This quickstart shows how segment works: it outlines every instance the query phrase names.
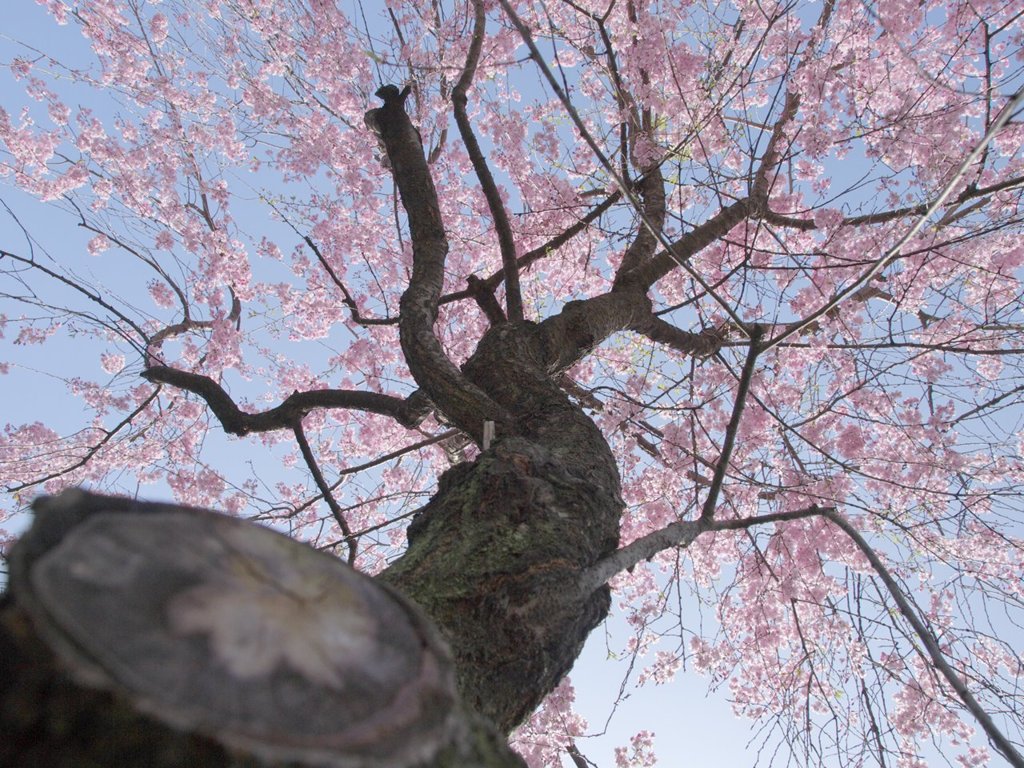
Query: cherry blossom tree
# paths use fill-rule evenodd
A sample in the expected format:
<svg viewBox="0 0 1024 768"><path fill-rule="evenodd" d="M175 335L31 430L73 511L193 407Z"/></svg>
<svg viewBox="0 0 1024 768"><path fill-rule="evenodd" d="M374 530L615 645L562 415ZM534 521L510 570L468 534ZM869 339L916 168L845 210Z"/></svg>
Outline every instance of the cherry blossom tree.
<svg viewBox="0 0 1024 768"><path fill-rule="evenodd" d="M1021 532L1024 293L1024 11L1012 0L713 2L670 0L426 0L384 4L322 0L43 0L54 22L53 40L85 38L85 48L7 44L0 159L6 199L28 194L77 231L60 242L8 206L9 240L2 243L4 374L18 383L38 374L63 383L72 416L8 399L0 457L6 516L15 521L32 495L78 485L215 508L263 523L340 558L414 600L440 629L454 656L460 697L511 739L531 765L586 765L585 725L573 712L567 672L613 601L629 620L641 681L668 683L684 665L727 687L733 706L806 764L922 766L927 743L962 765L1024 764L1024 537ZM651 738L641 722L619 765L652 765ZM38 344L44 364L23 362Z"/></svg>

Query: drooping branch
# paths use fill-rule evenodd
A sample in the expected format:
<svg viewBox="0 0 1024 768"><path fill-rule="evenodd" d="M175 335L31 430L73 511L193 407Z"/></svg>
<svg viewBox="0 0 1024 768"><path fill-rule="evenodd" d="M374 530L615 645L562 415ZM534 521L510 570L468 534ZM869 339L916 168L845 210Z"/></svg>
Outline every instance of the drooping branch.
<svg viewBox="0 0 1024 768"><path fill-rule="evenodd" d="M1015 768L1024 768L1024 757L1002 732L970 691L962 677L955 671L945 657L933 632L927 627L877 553L853 525L834 509L823 509L822 514L847 534L870 563L874 571L882 581L900 613L911 626L924 647L930 661L950 685L985 732L994 748Z"/></svg>
<svg viewBox="0 0 1024 768"><path fill-rule="evenodd" d="M328 389L296 392L289 396L279 405L269 410L255 413L242 411L223 387L210 377L165 366L154 366L142 372L141 376L151 382L166 384L197 394L204 400L227 433L240 436L279 429L291 429L296 420L313 410L321 408L358 410L392 417L402 425L411 428L417 426L427 415L429 408L422 397L414 395L406 399L365 391Z"/></svg>
<svg viewBox="0 0 1024 768"><path fill-rule="evenodd" d="M97 453L106 445L123 429L131 424L137 416L147 409L152 402L158 397L161 389L158 385L141 403L113 427L103 430L103 437L97 442L89 447L81 459L63 468L29 481L8 486L4 490L8 493L17 493L28 488L42 485L53 479L66 475L88 464Z"/></svg>
<svg viewBox="0 0 1024 768"><path fill-rule="evenodd" d="M183 317L179 322L169 324L152 333L145 331L134 321L104 298L99 292L89 289L84 283L53 270L39 263L33 258L28 258L0 248L0 259L7 258L28 268L36 270L81 294L131 328L138 335L137 339L114 321L79 311L65 310L90 322L99 325L122 338L140 353L147 365L156 361L158 348L167 340L191 331L213 327L213 321L191 319L189 308L180 289L155 262L145 257L122 241L107 235L108 239L132 254L164 276L181 301ZM238 324L241 316L241 303L233 290L228 287L232 302L231 309L225 320ZM85 225L90 231L101 232L101 230Z"/></svg>
<svg viewBox="0 0 1024 768"><path fill-rule="evenodd" d="M812 506L801 510L728 520L712 520L703 517L699 520L679 521L640 538L600 561L580 575L581 589L591 589L604 583L614 575L652 557L659 552L674 547L686 548L701 534L708 531L740 530L759 525L817 516L824 517L846 533L869 562L901 614L907 621L922 644L930 662L949 684L985 732L993 746L1014 768L1024 768L1024 758L998 727L970 691L962 677L953 669L943 653L934 634L919 616L906 595L874 549L854 526L833 507Z"/></svg>
<svg viewBox="0 0 1024 768"><path fill-rule="evenodd" d="M413 252L412 276L400 304L400 338L406 361L416 381L445 416L479 442L482 442L483 422L488 420L506 424L510 421L508 414L478 387L469 382L447 356L433 330L437 315L438 302L443 284L448 244L436 192L423 151L419 135L405 111L404 104L408 91L400 92L393 84L380 87L377 93L384 105L367 113L366 120L383 142L403 206L407 213Z"/></svg>
<svg viewBox="0 0 1024 768"><path fill-rule="evenodd" d="M506 306L509 321L518 321L524 318L514 239L508 216L496 184L472 128L467 112L467 92L473 80L479 59L485 32L485 10L482 0L473 0L474 24L470 47L463 70L452 92L455 119L493 219L501 253L506 292Z"/></svg>

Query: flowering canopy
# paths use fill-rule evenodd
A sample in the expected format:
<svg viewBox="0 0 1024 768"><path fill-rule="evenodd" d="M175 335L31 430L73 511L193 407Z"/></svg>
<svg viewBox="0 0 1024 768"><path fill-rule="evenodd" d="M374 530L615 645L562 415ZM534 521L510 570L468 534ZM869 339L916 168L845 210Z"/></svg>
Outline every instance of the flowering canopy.
<svg viewBox="0 0 1024 768"><path fill-rule="evenodd" d="M399 171L372 118L380 85L399 82L426 159L447 244L432 306L440 349L456 366L470 359L489 326L559 317L607 298L609 319L550 369L557 383L600 427L622 475L621 557L601 573L637 631L631 651L654 659L641 678L667 682L684 661L727 685L737 711L767 721L812 764L840 753L848 764L924 765L919 745L943 737L964 765L985 764L989 753L975 727L1006 755L979 715L1020 750L1024 718L1021 400L1024 392L1023 14L1012 0L763 2L662 0L414 2L344 6L329 0L39 0L89 45L3 45L8 76L0 119L0 173L9 188L52 204L88 237L55 242L12 207L3 254L5 375L24 383L39 369L67 384L61 401L9 405L0 450L6 516L21 511L26 494L74 485L158 493L260 519L377 573L404 546L406 522L447 466L476 457L481 439L454 402L420 402L426 372L411 357L399 307L421 257L395 187ZM535 765L556 764L567 737L581 733L564 686L521 733L521 749ZM651 737L641 732L620 764L648 764ZM37 366L25 357L33 344L57 351ZM624 294L646 296L650 306L610 307Z"/></svg>

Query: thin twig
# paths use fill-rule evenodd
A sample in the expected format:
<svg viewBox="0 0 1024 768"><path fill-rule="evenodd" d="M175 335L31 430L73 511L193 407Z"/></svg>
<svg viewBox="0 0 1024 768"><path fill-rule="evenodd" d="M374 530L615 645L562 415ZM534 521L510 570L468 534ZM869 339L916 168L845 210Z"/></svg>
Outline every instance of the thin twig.
<svg viewBox="0 0 1024 768"><path fill-rule="evenodd" d="M356 558L358 541L352 534L351 529L340 506L334 496L329 485L326 481L312 452L311 448L305 436L301 417L296 419L292 425L293 432L301 452L314 479L342 532L348 548L348 564L353 566Z"/></svg>
<svg viewBox="0 0 1024 768"><path fill-rule="evenodd" d="M532 58L554 91L582 137L605 170L615 182L637 214L643 226L647 228L663 247L671 260L678 266L683 268L708 294L736 324L746 334L746 325L731 305L715 293L702 275L677 254L674 246L656 226L648 220L642 204L598 145L565 92L551 71L535 43L531 32L512 7L509 0L499 0L502 7L531 53ZM722 211L742 212L745 217L750 211L749 200L742 200Z"/></svg>
<svg viewBox="0 0 1024 768"><path fill-rule="evenodd" d="M880 273L900 254L900 250L914 237L920 232L931 217L946 201L974 163L999 132L1009 121L1019 106L1024 103L1024 88L1013 95L1003 111L971 153L964 160L936 198L931 202L912 227L890 248L856 279L843 289L835 294L833 298L798 322L794 323L777 336L764 343L764 350L770 349L791 336L797 334L834 309Z"/></svg>
<svg viewBox="0 0 1024 768"><path fill-rule="evenodd" d="M136 416L144 411L159 394L162 386L158 385L150 395L136 408L116 425L108 430L104 430L104 436L100 441L89 448L84 456L77 462L69 466L32 481L6 487L5 491L9 493L15 493L30 487L40 485L58 477L68 474L88 463L97 452L112 439L120 430L129 425Z"/></svg>
<svg viewBox="0 0 1024 768"><path fill-rule="evenodd" d="M345 476L356 474L425 447L432 445L462 434L461 430L451 429L437 435L377 457L369 461L341 469L337 473L338 479L330 485L332 491L339 487ZM295 507L291 514L300 512L313 504L322 497L315 496Z"/></svg>
<svg viewBox="0 0 1024 768"><path fill-rule="evenodd" d="M583 216L576 219L573 224L541 245L520 256L517 260L517 269L522 270L544 257L555 252L563 245L588 227L615 204L621 197L621 191L615 191L609 195L599 204L591 209ZM439 305L473 297L472 290L467 289L446 294L439 299ZM506 278L503 268L483 280L484 287L493 290Z"/></svg>
<svg viewBox="0 0 1024 768"><path fill-rule="evenodd" d="M274 203L268 200L270 206L292 230L295 234L301 237L314 254L330 278L342 293L344 303L350 310L353 322L364 326L373 325L390 325L399 323L399 318L366 318L361 315L356 301L317 245L309 235L301 233L288 217L283 214Z"/></svg>
<svg viewBox="0 0 1024 768"><path fill-rule="evenodd" d="M137 324L102 298L100 294L89 291L78 282L40 264L35 259L23 257L8 251L0 249L0 259L7 258L38 270L85 296L90 300L114 315L133 329L143 341L148 341L148 337L144 330ZM143 347L121 329L114 326L110 329L115 331L138 351L143 352Z"/></svg>

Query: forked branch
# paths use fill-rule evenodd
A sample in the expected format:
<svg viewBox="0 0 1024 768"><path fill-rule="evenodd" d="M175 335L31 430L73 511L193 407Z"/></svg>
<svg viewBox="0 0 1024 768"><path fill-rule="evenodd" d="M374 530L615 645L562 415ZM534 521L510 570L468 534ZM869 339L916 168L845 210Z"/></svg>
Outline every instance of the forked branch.
<svg viewBox="0 0 1024 768"><path fill-rule="evenodd" d="M444 415L478 442L482 442L483 423L487 420L506 425L511 422L510 416L485 393L469 381L447 356L434 332L439 297L443 286L448 245L437 196L418 133L405 111L404 102L408 91L401 92L394 85L384 85L376 93L384 102L383 106L367 112L366 121L378 134L385 147L399 194L408 218L413 254L412 276L400 304L400 337L407 364L417 382Z"/></svg>
<svg viewBox="0 0 1024 768"><path fill-rule="evenodd" d="M577 218L570 226L541 245L525 253L517 259L517 270L521 271L538 261L556 252L560 247L585 230L621 199L621 191L615 191L610 194L599 204L588 210L586 214ZM447 304L467 298L473 297L473 289L467 289L446 294L439 299L439 304ZM500 270L482 280L482 287L492 291L500 285L505 278L505 270Z"/></svg>
<svg viewBox="0 0 1024 768"><path fill-rule="evenodd" d="M689 253L680 254L656 224L647 218L643 204L632 191L629 184L613 166L592 135L540 52L529 28L521 19L507 0L498 0L503 9L531 53L531 57L559 99L579 133L604 169L615 182L624 196L639 216L641 226L647 229L665 250L642 265L646 267L656 261L666 261L675 266L670 266L647 282L623 275L622 284L627 284L631 287L650 287L657 279L678 266L684 269L708 294L745 334L747 327L731 303L718 296L700 273L687 263L687 259L748 216L754 210L748 198L743 199L721 211L707 223L728 224L719 232L716 228L714 236ZM719 221L723 215L736 217L726 222ZM638 270L629 270L631 276Z"/></svg>

